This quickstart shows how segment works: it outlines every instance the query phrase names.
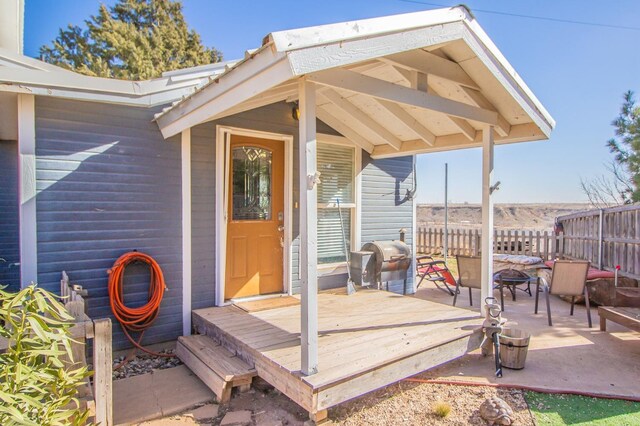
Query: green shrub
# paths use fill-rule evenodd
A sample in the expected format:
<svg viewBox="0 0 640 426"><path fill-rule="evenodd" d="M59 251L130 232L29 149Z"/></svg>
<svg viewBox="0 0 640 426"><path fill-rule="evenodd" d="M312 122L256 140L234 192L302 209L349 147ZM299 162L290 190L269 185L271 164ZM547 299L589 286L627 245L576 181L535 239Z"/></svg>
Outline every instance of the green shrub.
<svg viewBox="0 0 640 426"><path fill-rule="evenodd" d="M10 293L0 290L0 320L3 324L0 328L0 336L9 341L9 348L4 354L0 354L0 425L29 425L40 426L79 425L87 423L88 411L82 409L76 396L78 389L89 375L86 367L77 368L71 365L72 360L70 328L73 320L62 305L56 300L54 295L31 284L17 293Z"/></svg>

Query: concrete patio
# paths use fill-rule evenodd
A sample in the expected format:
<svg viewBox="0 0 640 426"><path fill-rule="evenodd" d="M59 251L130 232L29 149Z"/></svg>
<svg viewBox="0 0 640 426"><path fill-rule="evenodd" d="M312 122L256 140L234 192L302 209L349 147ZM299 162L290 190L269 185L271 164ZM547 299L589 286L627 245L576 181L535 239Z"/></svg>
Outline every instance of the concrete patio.
<svg viewBox="0 0 640 426"><path fill-rule="evenodd" d="M544 301L542 296L539 313L534 315L534 298L518 290L516 302L512 301L509 293L505 292L505 310L503 314L508 326L525 330L532 335L525 368L521 370L504 369L504 376L499 379L494 376L493 358L485 358L477 350L457 360L425 373L418 377L424 378L534 387L551 391L586 392L604 396L614 396L637 399L640 394L640 362L640 334L608 321L606 333L598 330L599 319L596 308L592 308L593 328L588 328L585 307L578 304L573 317L569 315L570 304L555 296L551 296L553 327L548 326ZM451 305L453 297L426 281L417 292L416 297ZM474 290L474 307L469 307L468 292L465 288L458 297L457 307L476 310L479 303L479 290ZM494 295L499 298L497 290Z"/></svg>

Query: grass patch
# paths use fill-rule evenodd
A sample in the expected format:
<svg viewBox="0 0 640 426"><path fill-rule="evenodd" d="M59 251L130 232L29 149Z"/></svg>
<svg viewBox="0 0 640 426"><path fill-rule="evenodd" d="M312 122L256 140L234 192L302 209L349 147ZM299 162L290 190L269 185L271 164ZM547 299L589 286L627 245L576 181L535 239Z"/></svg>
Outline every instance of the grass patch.
<svg viewBox="0 0 640 426"><path fill-rule="evenodd" d="M580 425L616 426L640 425L640 403L618 400L604 399L562 394L548 394L526 391L525 396L538 425L545 426Z"/></svg>
<svg viewBox="0 0 640 426"><path fill-rule="evenodd" d="M451 410L451 406L449 403L440 401L436 402L433 409L434 413L437 417L444 418L448 416L450 414Z"/></svg>

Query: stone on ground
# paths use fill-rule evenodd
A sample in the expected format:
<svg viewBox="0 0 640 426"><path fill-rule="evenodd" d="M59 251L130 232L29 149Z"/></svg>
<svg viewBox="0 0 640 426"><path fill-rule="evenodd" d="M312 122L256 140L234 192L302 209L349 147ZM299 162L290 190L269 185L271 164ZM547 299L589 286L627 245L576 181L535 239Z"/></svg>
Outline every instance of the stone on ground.
<svg viewBox="0 0 640 426"><path fill-rule="evenodd" d="M220 426L244 426L252 424L252 415L251 411L245 410L239 411L231 411L227 413L221 421Z"/></svg>
<svg viewBox="0 0 640 426"><path fill-rule="evenodd" d="M193 417L195 420L200 421L208 419L212 419L218 416L219 406L216 404L208 404L190 411L187 415Z"/></svg>

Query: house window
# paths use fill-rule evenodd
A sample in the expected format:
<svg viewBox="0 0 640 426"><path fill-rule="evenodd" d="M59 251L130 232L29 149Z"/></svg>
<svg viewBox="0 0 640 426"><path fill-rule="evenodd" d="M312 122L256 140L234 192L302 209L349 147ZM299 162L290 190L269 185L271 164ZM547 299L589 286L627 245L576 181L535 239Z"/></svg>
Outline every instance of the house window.
<svg viewBox="0 0 640 426"><path fill-rule="evenodd" d="M318 264L330 264L346 261L342 230L344 229L347 245L347 250L351 250L352 236L352 223L354 222L356 205L355 174L355 148L348 146L323 142L318 142L317 147L317 164L321 182L318 186L317 200L318 204L318 244L317 248L318 256ZM342 213L342 228L338 206L338 199Z"/></svg>

